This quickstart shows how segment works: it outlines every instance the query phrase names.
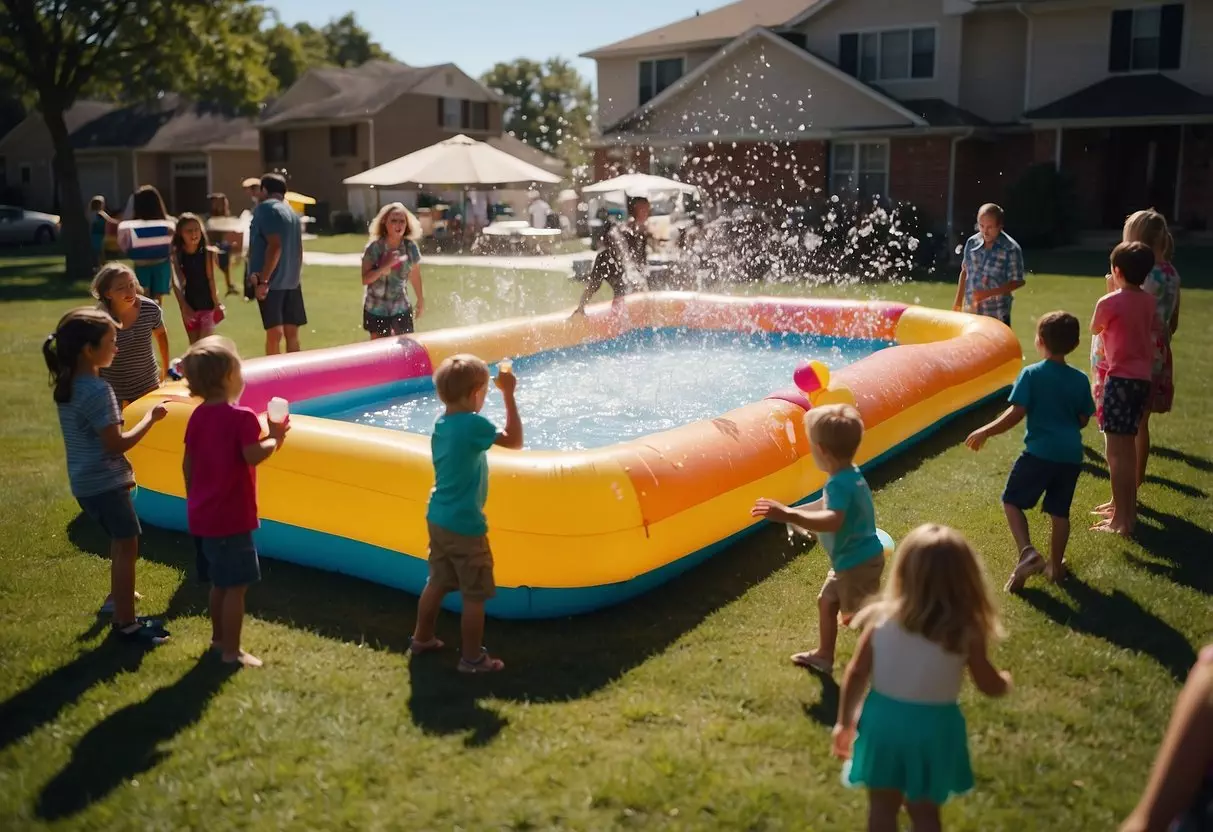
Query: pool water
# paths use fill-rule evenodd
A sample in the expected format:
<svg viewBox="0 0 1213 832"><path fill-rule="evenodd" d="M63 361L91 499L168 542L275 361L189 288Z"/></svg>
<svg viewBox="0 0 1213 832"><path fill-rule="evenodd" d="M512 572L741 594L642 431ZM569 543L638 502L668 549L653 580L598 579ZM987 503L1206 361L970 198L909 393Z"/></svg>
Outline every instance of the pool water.
<svg viewBox="0 0 1213 832"><path fill-rule="evenodd" d="M885 342L779 334L664 329L639 331L609 341L514 358L513 369L518 378L517 397L527 449L574 450L604 446L710 418L761 399L777 390L791 387L794 369L804 360L819 359L834 371L889 345ZM318 416L428 435L443 407L430 383L422 390ZM492 384L482 415L503 426L505 404Z"/></svg>

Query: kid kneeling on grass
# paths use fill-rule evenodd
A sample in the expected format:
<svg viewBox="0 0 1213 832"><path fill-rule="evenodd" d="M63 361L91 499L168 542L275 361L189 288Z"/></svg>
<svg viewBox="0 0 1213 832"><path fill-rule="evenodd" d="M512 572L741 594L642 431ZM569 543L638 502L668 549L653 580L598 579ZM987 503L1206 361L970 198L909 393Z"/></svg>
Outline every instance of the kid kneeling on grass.
<svg viewBox="0 0 1213 832"><path fill-rule="evenodd" d="M499 370L495 382L505 402L506 426L502 431L480 414L487 396L490 373L487 364L475 356L463 354L446 358L434 374L436 393L447 409L436 421L431 441L435 480L427 512L429 536L429 577L419 601L418 616L410 648L414 655L442 648L444 644L434 633L442 601L447 592L458 591L462 594L461 634L463 651L457 670L466 673L499 672L505 664L482 647L486 601L495 595L492 557L483 510L487 495L488 481L487 450L494 445L512 449L523 447L522 426L514 396L517 380L511 371Z"/></svg>
<svg viewBox="0 0 1213 832"><path fill-rule="evenodd" d="M1009 397L1010 407L994 421L971 433L964 443L975 452L981 449L989 437L1005 433L1026 417L1025 449L1012 468L1001 499L1019 554L1018 564L1004 587L1009 593L1021 589L1028 576L1044 571L1054 583L1064 577L1064 555L1070 532L1070 510L1083 459L1082 431L1096 410L1087 375L1066 363L1065 357L1079 346L1080 326L1076 317L1062 310L1043 315L1038 321L1035 345L1044 360L1023 369L1013 386ZM1047 565L1032 543L1025 511L1034 507L1043 496L1042 510L1051 517L1050 559Z"/></svg>
<svg viewBox="0 0 1213 832"><path fill-rule="evenodd" d="M289 422L268 422L268 435L263 439L260 421L251 409L235 405L244 387L240 359L233 342L221 336L209 336L196 341L182 358L181 366L191 394L204 400L194 410L186 427L183 472L186 483L188 524L197 546L199 580L211 583L209 609L212 622L212 649L219 649L224 662L250 667L261 667L261 660L242 650L240 644L247 588L260 579L259 561L251 533L258 527L255 468L282 446Z"/></svg>
<svg viewBox="0 0 1213 832"><path fill-rule="evenodd" d="M789 524L817 533L830 558L832 566L818 597L819 619L819 645L814 651L797 653L790 658L796 665L832 673L839 615L846 626L866 600L878 594L884 565L883 546L876 532L873 498L869 486L853 460L863 436L863 423L859 412L850 405L836 404L811 409L805 417L813 458L818 467L829 475L822 498L799 508L791 508L769 499L759 499L751 511L752 516Z"/></svg>

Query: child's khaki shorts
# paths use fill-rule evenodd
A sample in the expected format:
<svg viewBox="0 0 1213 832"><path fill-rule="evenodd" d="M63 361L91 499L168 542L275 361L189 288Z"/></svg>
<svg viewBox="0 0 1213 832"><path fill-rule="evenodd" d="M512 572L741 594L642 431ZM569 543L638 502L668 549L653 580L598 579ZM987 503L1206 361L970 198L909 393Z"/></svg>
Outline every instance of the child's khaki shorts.
<svg viewBox="0 0 1213 832"><path fill-rule="evenodd" d="M844 624L849 623L850 618L863 606L866 601L876 596L880 590L880 582L884 567L884 555L878 555L853 568L839 571L830 570L819 594L819 598L823 598L839 604L841 616Z"/></svg>
<svg viewBox="0 0 1213 832"><path fill-rule="evenodd" d="M493 573L493 560L487 536L474 537L458 534L431 523L428 527L430 540L428 560L429 564L429 582L445 592L459 591L467 601L483 601L494 597L496 588Z"/></svg>

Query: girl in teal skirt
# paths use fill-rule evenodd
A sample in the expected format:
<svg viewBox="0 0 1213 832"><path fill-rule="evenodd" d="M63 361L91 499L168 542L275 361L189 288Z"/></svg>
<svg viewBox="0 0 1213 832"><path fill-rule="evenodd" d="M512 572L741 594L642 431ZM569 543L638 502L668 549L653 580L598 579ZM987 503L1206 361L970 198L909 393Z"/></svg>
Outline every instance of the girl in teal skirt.
<svg viewBox="0 0 1213 832"><path fill-rule="evenodd" d="M845 785L869 789L869 831L896 830L901 806L907 809L915 832L941 829L939 808L949 797L967 792L973 785L965 721L957 702L966 667L979 691L990 696L1004 696L1011 688L1011 674L996 669L988 659L987 643L1002 635L992 593L977 554L958 531L932 524L918 527L905 538L895 552L890 578L881 599L855 616L854 625L863 629L854 658L847 668L841 690L838 721L833 730L833 753L844 760L843 781Z"/></svg>

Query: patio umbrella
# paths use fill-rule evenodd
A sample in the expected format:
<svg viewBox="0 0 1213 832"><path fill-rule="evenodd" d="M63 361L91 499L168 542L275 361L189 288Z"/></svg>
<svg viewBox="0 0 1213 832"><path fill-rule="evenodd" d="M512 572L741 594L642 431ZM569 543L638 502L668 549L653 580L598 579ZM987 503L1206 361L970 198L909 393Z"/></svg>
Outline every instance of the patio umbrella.
<svg viewBox="0 0 1213 832"><path fill-rule="evenodd" d="M647 174L632 173L623 175L586 186L582 190L582 194L601 194L621 192L631 197L647 197L653 193L673 191L692 194L698 194L698 188L694 185L663 177Z"/></svg>
<svg viewBox="0 0 1213 832"><path fill-rule="evenodd" d="M560 181L560 177L491 146L461 134L345 179L343 184L379 187L391 187L409 184L424 185L499 186L538 183L552 184Z"/></svg>

